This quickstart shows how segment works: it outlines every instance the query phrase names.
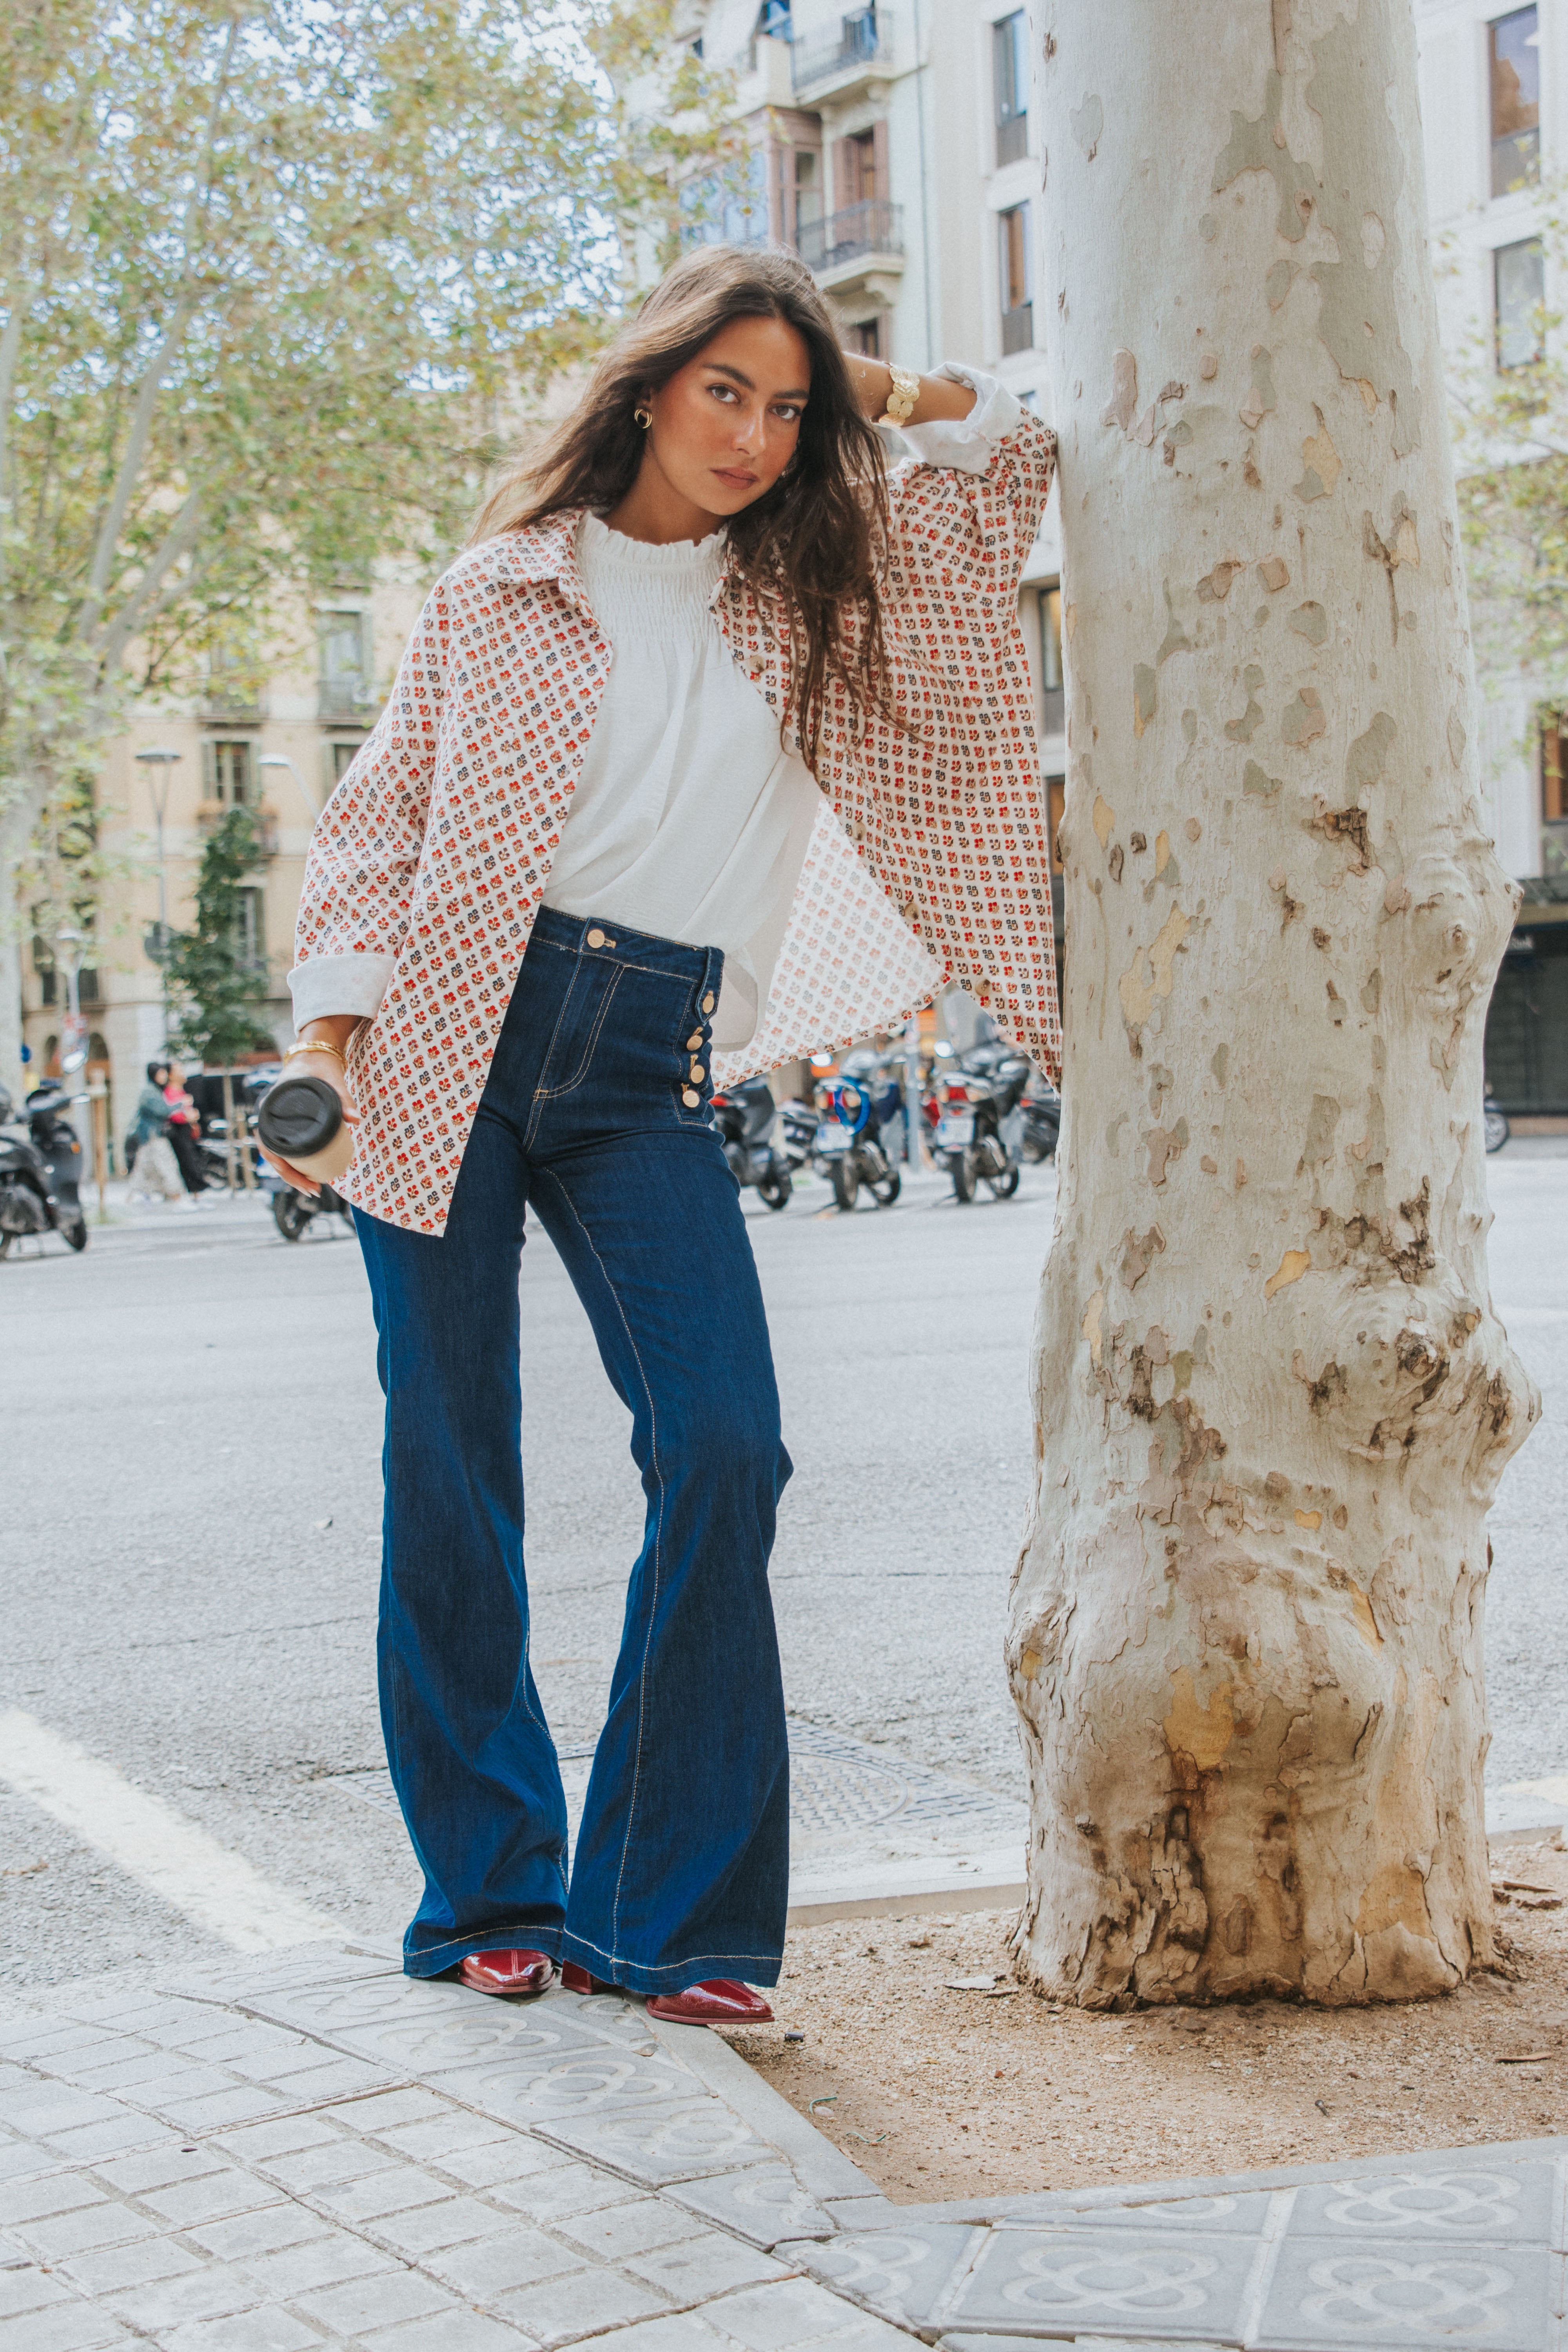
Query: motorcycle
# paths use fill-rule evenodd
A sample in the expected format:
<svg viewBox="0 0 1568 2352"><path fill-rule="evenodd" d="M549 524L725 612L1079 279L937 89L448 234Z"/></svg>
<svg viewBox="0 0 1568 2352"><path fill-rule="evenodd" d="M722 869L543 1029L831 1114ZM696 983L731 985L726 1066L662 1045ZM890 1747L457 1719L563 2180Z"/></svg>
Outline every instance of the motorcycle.
<svg viewBox="0 0 1568 2352"><path fill-rule="evenodd" d="M755 1076L712 1096L711 1106L729 1166L741 1187L754 1186L769 1210L783 1211L792 1196L793 1185L789 1161L774 1149L771 1140L777 1113L773 1094L764 1077Z"/></svg>
<svg viewBox="0 0 1568 2352"><path fill-rule="evenodd" d="M1510 1126L1507 1117L1491 1097L1485 1099L1483 1114L1483 1133L1485 1152L1489 1155L1502 1149L1510 1139Z"/></svg>
<svg viewBox="0 0 1568 2352"><path fill-rule="evenodd" d="M5 1256L17 1234L58 1231L74 1252L87 1246L88 1229L79 1197L82 1149L68 1114L68 1096L58 1083L47 1080L27 1096L24 1110L25 1134L9 1092L0 1087L0 1257Z"/></svg>
<svg viewBox="0 0 1568 2352"><path fill-rule="evenodd" d="M329 1184L323 1183L318 1194L307 1193L292 1184L263 1160L259 1163L259 1187L269 1198L274 1223L282 1237L290 1243L299 1242L314 1218L323 1214L339 1214L352 1231L352 1207Z"/></svg>
<svg viewBox="0 0 1568 2352"><path fill-rule="evenodd" d="M812 1162L829 1178L840 1211L854 1210L863 1182L879 1205L891 1205L900 1196L902 1180L885 1146L883 1126L902 1113L901 1060L862 1050L847 1057L841 1071L822 1080L816 1090L819 1117L811 1146Z"/></svg>
<svg viewBox="0 0 1568 2352"><path fill-rule="evenodd" d="M1039 1071L1033 1068L1021 1102L1024 1122L1021 1156L1026 1163L1037 1164L1054 1158L1059 1138L1061 1106L1058 1092Z"/></svg>
<svg viewBox="0 0 1568 2352"><path fill-rule="evenodd" d="M810 1159L821 1116L813 1104L791 1097L782 1105L780 1111L780 1129L784 1160L792 1172L805 1164Z"/></svg>
<svg viewBox="0 0 1568 2352"><path fill-rule="evenodd" d="M1024 1097L1033 1074L1028 1059L1007 1045L980 1045L951 1069L938 1068L924 1108L932 1128L932 1150L946 1165L958 1202L973 1202L979 1181L984 1181L998 1200L1011 1198L1018 1190L1026 1128Z"/></svg>

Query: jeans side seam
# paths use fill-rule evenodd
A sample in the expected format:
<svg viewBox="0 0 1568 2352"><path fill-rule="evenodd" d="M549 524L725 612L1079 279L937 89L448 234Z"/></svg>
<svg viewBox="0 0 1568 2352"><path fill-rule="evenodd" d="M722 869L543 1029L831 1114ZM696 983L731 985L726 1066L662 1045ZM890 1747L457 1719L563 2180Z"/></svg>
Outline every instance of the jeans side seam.
<svg viewBox="0 0 1568 2352"><path fill-rule="evenodd" d="M600 1272L623 1326L647 1402L650 1425L650 1462L658 1492L653 1538L653 1589L637 1683L638 1710L632 1790L628 1800L625 1834L611 1916L612 1937L619 1944L618 1906L633 1834L640 1781L640 1768L646 1714L646 1675L653 1639L661 1578L662 1529L666 1498L666 1483L659 1461L656 1402L630 1324L609 1272L558 1172L549 1171Z"/></svg>

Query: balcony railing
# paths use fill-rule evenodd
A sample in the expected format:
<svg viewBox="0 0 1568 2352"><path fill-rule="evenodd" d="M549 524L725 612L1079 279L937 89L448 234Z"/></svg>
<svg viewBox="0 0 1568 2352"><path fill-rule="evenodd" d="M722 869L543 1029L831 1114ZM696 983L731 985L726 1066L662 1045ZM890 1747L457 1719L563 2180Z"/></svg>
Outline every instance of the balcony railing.
<svg viewBox="0 0 1568 2352"><path fill-rule="evenodd" d="M246 803L252 819L259 856L269 859L279 854L278 822L276 813L267 806ZM197 810L197 834L204 839L212 833L230 812L226 806L205 802Z"/></svg>
<svg viewBox="0 0 1568 2352"><path fill-rule="evenodd" d="M902 206L881 199L868 199L801 226L796 247L809 268L817 274L870 254L900 255L903 254Z"/></svg>
<svg viewBox="0 0 1568 2352"><path fill-rule="evenodd" d="M890 26L888 11L869 6L842 17L838 36L794 45L792 58L793 87L797 96L858 66L886 61L890 43Z"/></svg>
<svg viewBox="0 0 1568 2352"><path fill-rule="evenodd" d="M321 679L319 688L318 719L321 723L363 722L375 709L374 698L365 684L356 677L338 677Z"/></svg>
<svg viewBox="0 0 1568 2352"><path fill-rule="evenodd" d="M204 722L216 725L251 726L259 724L264 715L262 700L258 693L214 680L206 684L200 705L199 715Z"/></svg>

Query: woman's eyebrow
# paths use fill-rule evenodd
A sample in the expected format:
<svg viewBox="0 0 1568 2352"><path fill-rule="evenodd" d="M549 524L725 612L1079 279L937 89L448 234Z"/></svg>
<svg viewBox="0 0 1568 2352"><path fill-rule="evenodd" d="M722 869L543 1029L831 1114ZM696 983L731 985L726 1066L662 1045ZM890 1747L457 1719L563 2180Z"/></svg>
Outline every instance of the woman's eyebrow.
<svg viewBox="0 0 1568 2352"><path fill-rule="evenodd" d="M711 362L705 363L714 372L729 378L748 391L756 388L753 381L742 371L727 363ZM808 396L808 391L785 388L774 393L773 398L801 402Z"/></svg>

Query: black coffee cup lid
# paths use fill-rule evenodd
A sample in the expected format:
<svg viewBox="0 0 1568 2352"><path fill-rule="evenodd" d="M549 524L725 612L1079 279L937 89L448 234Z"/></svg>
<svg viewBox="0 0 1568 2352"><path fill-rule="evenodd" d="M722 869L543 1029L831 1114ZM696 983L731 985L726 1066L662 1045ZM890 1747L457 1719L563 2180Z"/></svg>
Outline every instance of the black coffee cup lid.
<svg viewBox="0 0 1568 2352"><path fill-rule="evenodd" d="M286 1159L325 1150L342 1125L342 1107L336 1091L319 1076L288 1075L276 1082L263 1097L258 1111L258 1129L264 1147Z"/></svg>

